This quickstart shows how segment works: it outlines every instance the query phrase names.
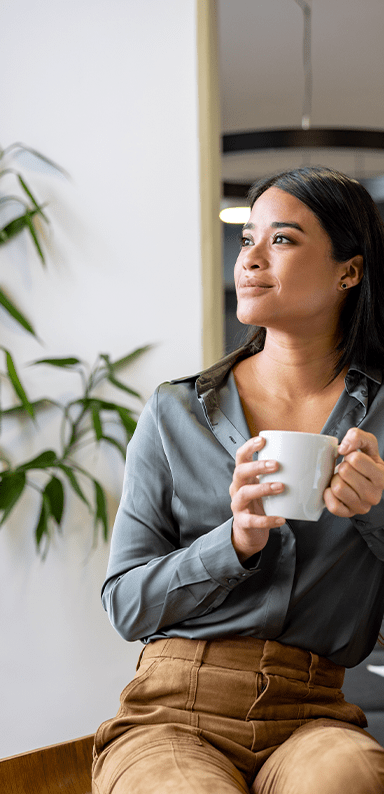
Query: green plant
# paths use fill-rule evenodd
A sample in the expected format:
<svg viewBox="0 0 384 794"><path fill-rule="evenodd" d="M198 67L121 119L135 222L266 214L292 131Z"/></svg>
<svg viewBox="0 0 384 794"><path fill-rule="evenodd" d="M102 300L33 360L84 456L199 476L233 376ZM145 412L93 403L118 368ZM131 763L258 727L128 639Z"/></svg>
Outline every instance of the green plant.
<svg viewBox="0 0 384 794"><path fill-rule="evenodd" d="M1 456L3 468L0 478L0 510L2 514L0 525L4 523L28 486L39 492L40 506L35 525L36 546L46 554L53 525L60 528L63 517L66 498L65 483L86 504L93 517L95 538L100 523L104 540L108 539L108 524L106 498L103 486L88 469L78 463L76 453L87 445L104 443L117 449L124 460L126 446L136 427L135 413L124 404L103 399L97 395L97 387L106 380L114 387L136 398L141 396L116 377L118 371L131 363L147 350L148 346L137 349L113 363L107 354L100 354L94 366L89 372L86 364L75 357L41 359L34 362L34 366L44 365L78 371L81 381L82 393L64 404L46 397L30 402L18 375L11 353L3 348L6 360L7 372L0 373L11 385L19 401L15 406L0 411L0 418L25 416L36 423L37 414L51 406L61 413L60 450L44 449L36 456L13 467L7 456L2 452ZM111 425L124 430L124 443L110 432ZM86 495L83 485L84 479L92 485L93 496ZM44 474L44 484L35 482L36 471Z"/></svg>
<svg viewBox="0 0 384 794"><path fill-rule="evenodd" d="M79 394L63 403L46 396L30 402L17 370L14 357L8 349L1 347L5 361L5 371L0 372L0 381L8 382L17 400L13 406L5 408L0 405L0 422L6 418L33 422L37 435L39 431L38 418L46 409L53 409L61 415L60 441L57 449L44 449L32 458L13 465L5 449L0 449L0 527L5 522L27 488L31 488L39 493L39 501L34 530L37 548L44 557L47 553L53 528L61 529L68 492L74 492L87 506L93 518L94 543L101 524L103 539L108 537L107 503L104 487L76 457L80 450L90 444L114 446L125 459L125 448L136 427L135 411L120 402L104 399L99 394L99 386L105 383L133 398L140 399L140 395L117 377L118 373L150 348L146 345L113 362L108 354L99 354L92 369L75 356L60 358L42 358L32 363L36 367L47 366L78 372L82 389ZM44 212L44 205L39 204L20 173L9 166L1 168L1 161L20 149L25 150L62 172L61 168L39 153L20 144L15 144L0 151L0 179L8 173L16 179L26 198L10 195L0 196L0 206L21 205L22 212L0 228L0 246L25 230L30 233L39 258L44 264L45 258L34 221L37 215L48 223L48 219ZM24 330L37 337L31 324L0 287L0 304Z"/></svg>
<svg viewBox="0 0 384 794"><path fill-rule="evenodd" d="M14 162L20 152L27 152L38 160L43 162L55 171L67 175L65 171L59 165L35 150L20 143L13 143L5 149L0 149L0 180L7 176L11 176L19 193L0 195L0 210L3 214L8 209L15 217L0 224L0 245L4 245L25 230L30 234L41 263L45 264L45 258L35 223L36 216L48 224L49 220L44 212L45 204L39 204L26 182L25 178L15 166ZM0 286L0 305L27 331L35 336L35 332L31 324Z"/></svg>

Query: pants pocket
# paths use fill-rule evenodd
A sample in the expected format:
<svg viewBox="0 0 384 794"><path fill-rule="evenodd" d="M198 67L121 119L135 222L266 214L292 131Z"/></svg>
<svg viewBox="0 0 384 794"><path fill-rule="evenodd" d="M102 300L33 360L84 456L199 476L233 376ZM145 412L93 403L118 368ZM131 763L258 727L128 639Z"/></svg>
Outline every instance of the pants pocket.
<svg viewBox="0 0 384 794"><path fill-rule="evenodd" d="M120 707L116 716L105 721L100 725L95 734L94 747L94 761L99 756L105 745L121 734L117 726L121 723L121 719L128 710L128 703L132 692L149 678L155 671L159 665L161 658L148 660L147 662L140 660L134 677L123 690L120 696Z"/></svg>
<svg viewBox="0 0 384 794"><path fill-rule="evenodd" d="M162 660L160 657L154 659L144 660L146 659L140 660L133 678L126 686L123 690L120 696L121 709L129 698L132 692L148 679L157 670Z"/></svg>
<svg viewBox="0 0 384 794"><path fill-rule="evenodd" d="M122 692L120 698L120 707L116 716L102 723L95 734L95 754L99 755L104 747L123 733L137 724L151 723L157 713L156 720L162 718L168 722L167 714L170 710L176 716L176 710L183 714L189 699L192 661L186 660L161 657L146 659L145 654L135 675Z"/></svg>

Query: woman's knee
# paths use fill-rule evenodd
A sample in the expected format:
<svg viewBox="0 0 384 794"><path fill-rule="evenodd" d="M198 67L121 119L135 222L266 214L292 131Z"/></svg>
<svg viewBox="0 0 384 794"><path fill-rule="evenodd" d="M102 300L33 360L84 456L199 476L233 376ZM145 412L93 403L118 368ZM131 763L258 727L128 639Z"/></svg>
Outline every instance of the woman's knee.
<svg viewBox="0 0 384 794"><path fill-rule="evenodd" d="M200 739L195 732L174 726L152 725L133 729L122 736L95 762L93 772L93 794L163 794L194 794L199 791L203 794L248 794L248 788L242 775L226 756L206 742Z"/></svg>
<svg viewBox="0 0 384 794"><path fill-rule="evenodd" d="M295 731L290 738L277 749L263 766L254 782L252 790L254 794L376 794L384 794L384 749L366 732L356 726L334 720L321 719L310 721Z"/></svg>

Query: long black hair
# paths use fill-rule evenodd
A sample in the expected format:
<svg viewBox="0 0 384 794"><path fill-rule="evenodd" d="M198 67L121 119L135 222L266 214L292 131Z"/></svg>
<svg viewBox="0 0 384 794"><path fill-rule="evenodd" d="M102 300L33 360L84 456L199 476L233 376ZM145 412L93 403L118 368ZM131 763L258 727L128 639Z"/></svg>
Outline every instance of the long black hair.
<svg viewBox="0 0 384 794"><path fill-rule="evenodd" d="M252 184L248 197L251 208L259 197L270 187L276 187L296 197L313 212L332 242L332 254L335 261L344 262L359 254L363 257L363 277L359 284L349 289L340 316L341 339L336 351L337 359L334 374L334 378L348 365L353 362L363 367L368 366L384 369L384 226L376 206L368 192L358 181L330 168L319 166L285 171ZM258 328L251 334L255 352L263 347L267 329Z"/></svg>

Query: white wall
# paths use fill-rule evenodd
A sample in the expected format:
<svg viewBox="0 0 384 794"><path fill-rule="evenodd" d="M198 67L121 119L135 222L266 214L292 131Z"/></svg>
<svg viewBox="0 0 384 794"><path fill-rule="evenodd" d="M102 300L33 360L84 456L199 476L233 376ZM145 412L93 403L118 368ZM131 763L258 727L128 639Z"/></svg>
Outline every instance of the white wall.
<svg viewBox="0 0 384 794"><path fill-rule="evenodd" d="M134 368L124 371L124 378L147 398L159 381L197 371L201 365L201 313L195 0L4 0L1 6L0 93L2 147L19 140L45 153L68 170L73 180L68 182L47 172L23 171L41 200L47 200L51 223L46 242L47 267L44 273L27 236L0 248L0 285L6 287L35 325L45 347L20 330L2 311L0 317L0 343L13 351L31 400L49 392L63 397L78 387L75 375L23 368L23 364L44 356L77 355L91 364L99 351L117 358L139 345L152 342L156 346ZM63 534L54 538L44 563L36 555L32 533L36 515L36 500L32 493L25 497L0 533L0 757L94 732L99 723L117 711L119 693L132 675L141 644L128 645L113 631L101 606L99 595L109 551L102 541L92 550L92 532L87 512L75 498L67 510ZM16 462L41 450L41 437L47 447L57 444L57 422L51 413L41 421L41 436L31 425L7 422L0 443ZM107 483L111 516L116 508L121 488L123 465L114 453L89 455L87 464Z"/></svg>

